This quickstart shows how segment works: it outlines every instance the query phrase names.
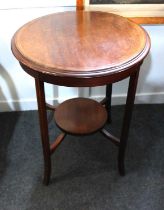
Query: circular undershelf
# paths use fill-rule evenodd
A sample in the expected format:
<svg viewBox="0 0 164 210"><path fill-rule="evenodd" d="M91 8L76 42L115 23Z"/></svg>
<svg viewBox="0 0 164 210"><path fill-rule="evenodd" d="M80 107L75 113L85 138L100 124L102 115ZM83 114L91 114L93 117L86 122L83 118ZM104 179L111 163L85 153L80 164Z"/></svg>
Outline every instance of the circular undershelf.
<svg viewBox="0 0 164 210"><path fill-rule="evenodd" d="M64 132L77 135L83 135L92 133L97 131L101 129L105 124L107 120L107 112L105 108L99 103L91 99L83 98L73 98L75 99L70 99L65 101L58 106L56 110L54 115L56 123Z"/></svg>

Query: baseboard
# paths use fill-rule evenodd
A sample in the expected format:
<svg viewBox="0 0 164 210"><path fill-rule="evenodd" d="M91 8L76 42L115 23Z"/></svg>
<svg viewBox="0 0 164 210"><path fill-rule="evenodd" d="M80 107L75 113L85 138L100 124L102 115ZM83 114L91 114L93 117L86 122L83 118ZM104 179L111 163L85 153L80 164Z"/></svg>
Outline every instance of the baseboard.
<svg viewBox="0 0 164 210"><path fill-rule="evenodd" d="M161 93L142 93L136 94L135 100L135 104L159 104L164 103L164 92L159 92ZM126 96L125 94L121 94L119 95L112 95L112 105L122 105L126 103ZM93 96L95 97L91 97L96 100L100 101L104 98L101 96Z"/></svg>
<svg viewBox="0 0 164 210"><path fill-rule="evenodd" d="M33 110L37 110L37 103L36 99L26 99L21 100L16 100L4 101L0 101L0 112L19 111ZM148 93L136 94L135 100L135 104L157 104L164 103L164 92L159 92L161 93ZM113 95L112 98L112 105L121 105L126 103L126 95ZM63 101L63 100L59 98L55 98L53 99L47 99L47 102L51 104L58 104L59 101ZM98 101L100 101L104 98L101 94L101 96L92 96L91 98Z"/></svg>
<svg viewBox="0 0 164 210"><path fill-rule="evenodd" d="M21 100L16 100L4 101L0 101L0 112L4 112L17 111L21 111L36 110L38 109L37 102L37 100L35 99L23 99ZM55 99L46 99L47 103L52 104L54 105L58 103L58 101L55 97Z"/></svg>

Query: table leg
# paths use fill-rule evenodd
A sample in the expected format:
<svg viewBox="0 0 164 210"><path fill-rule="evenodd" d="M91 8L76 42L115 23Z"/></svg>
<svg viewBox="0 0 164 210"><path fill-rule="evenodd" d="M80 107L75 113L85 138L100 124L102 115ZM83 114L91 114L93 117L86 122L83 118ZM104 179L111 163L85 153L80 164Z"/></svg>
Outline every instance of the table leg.
<svg viewBox="0 0 164 210"><path fill-rule="evenodd" d="M111 105L112 91L112 84L108 84L106 87L106 96L105 107L108 113L108 122L111 123Z"/></svg>
<svg viewBox="0 0 164 210"><path fill-rule="evenodd" d="M121 176L125 175L125 169L124 165L125 153L127 142L129 130L131 118L132 116L133 107L135 98L135 96L137 85L139 73L139 68L135 73L130 76L128 91L126 103L124 115L122 129L121 133L120 142L118 158L118 165L119 171Z"/></svg>
<svg viewBox="0 0 164 210"><path fill-rule="evenodd" d="M40 125L40 129L42 144L44 159L44 174L43 183L46 185L48 185L50 179L51 171L51 156L49 139L48 130L48 126L46 108L45 95L44 86L44 82L41 81L37 79L35 79L36 90L38 106L39 118Z"/></svg>

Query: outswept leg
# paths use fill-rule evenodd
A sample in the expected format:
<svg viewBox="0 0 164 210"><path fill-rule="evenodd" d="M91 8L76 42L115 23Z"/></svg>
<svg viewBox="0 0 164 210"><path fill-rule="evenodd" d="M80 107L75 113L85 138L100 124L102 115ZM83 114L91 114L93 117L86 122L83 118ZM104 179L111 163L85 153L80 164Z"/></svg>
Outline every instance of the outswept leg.
<svg viewBox="0 0 164 210"><path fill-rule="evenodd" d="M50 180L51 172L51 156L49 139L48 130L48 126L46 108L45 95L44 86L44 82L40 81L37 79L35 79L36 90L38 106L39 119L40 125L40 129L42 144L44 160L44 172L43 183L46 185L48 185Z"/></svg>
<svg viewBox="0 0 164 210"><path fill-rule="evenodd" d="M126 103L124 115L123 121L121 134L120 141L118 157L118 167L120 175L124 176L125 174L125 167L124 165L125 153L127 142L129 130L132 114L132 112L134 104L135 96L137 85L138 78L139 74L139 69L133 73L130 77L128 91Z"/></svg>

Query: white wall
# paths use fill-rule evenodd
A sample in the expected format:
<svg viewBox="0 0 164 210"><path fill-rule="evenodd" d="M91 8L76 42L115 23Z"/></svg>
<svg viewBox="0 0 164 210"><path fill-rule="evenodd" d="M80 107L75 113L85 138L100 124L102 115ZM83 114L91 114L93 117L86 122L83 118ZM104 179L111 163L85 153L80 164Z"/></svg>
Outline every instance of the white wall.
<svg viewBox="0 0 164 210"><path fill-rule="evenodd" d="M37 107L34 82L33 78L28 75L22 70L17 61L11 53L10 46L11 39L15 31L22 25L28 21L37 17L40 16L55 12L61 12L67 10L75 10L75 6L76 0L64 0L60 1L56 0L17 0L5 0L5 2L0 4L0 40L0 111L25 110L36 109ZM150 26L143 26L148 32L152 41L152 46L151 51L144 63L141 69L141 73L139 79L138 89L137 90L136 103L164 103L164 38L164 25L154 25ZM104 97L105 87L87 88L77 89L79 88L69 88L46 85L46 92L47 100L53 103L61 102L62 101L69 97L75 97L80 96L91 97L100 100ZM121 104L125 102L127 87L127 79L114 85L113 92L113 104ZM67 7L55 7L62 5Z"/></svg>

